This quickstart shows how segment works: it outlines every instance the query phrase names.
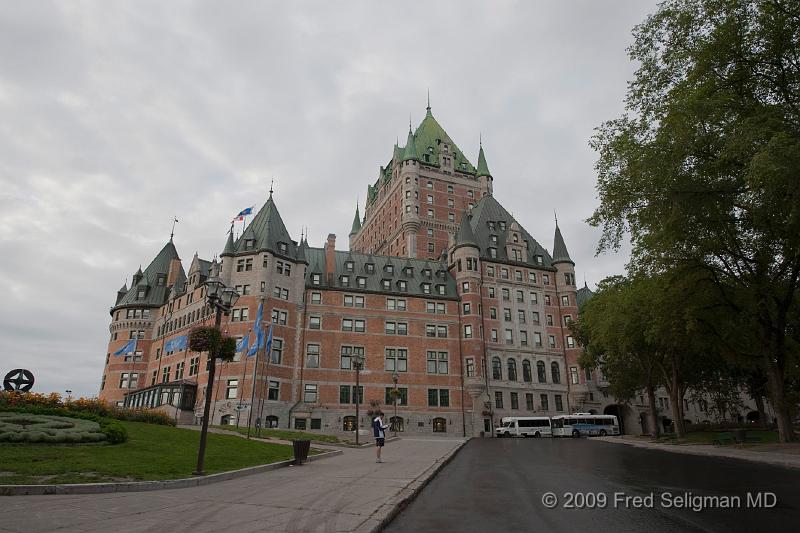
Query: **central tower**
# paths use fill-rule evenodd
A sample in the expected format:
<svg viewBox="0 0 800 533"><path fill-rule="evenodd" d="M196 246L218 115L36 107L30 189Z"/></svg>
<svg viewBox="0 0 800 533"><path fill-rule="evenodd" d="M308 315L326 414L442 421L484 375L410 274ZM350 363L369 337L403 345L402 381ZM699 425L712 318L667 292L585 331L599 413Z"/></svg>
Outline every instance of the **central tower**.
<svg viewBox="0 0 800 533"><path fill-rule="evenodd" d="M433 116L428 102L425 117L414 132L410 126L405 146L401 147L395 144L392 156L385 168L381 165L377 181L368 188L363 220L359 219L358 208L350 236L350 250L366 253L424 259L437 259L450 247L451 239L458 230L463 213L474 206L485 195L492 193L492 177L489 172L482 146L479 149L477 170Z"/></svg>

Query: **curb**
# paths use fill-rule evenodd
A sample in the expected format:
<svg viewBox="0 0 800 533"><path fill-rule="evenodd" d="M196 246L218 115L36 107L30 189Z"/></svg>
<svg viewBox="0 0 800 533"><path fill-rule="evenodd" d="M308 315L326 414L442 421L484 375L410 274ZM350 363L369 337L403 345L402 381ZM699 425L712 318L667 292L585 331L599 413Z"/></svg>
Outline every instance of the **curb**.
<svg viewBox="0 0 800 533"><path fill-rule="evenodd" d="M422 491L438 474L464 447L471 439L467 439L462 442L454 449L427 469L408 485L400 491L400 493L389 501L381 506L373 516L380 513L385 507L389 507L384 517L379 520L378 524L370 529L368 533L378 533L382 531L393 521L395 517L416 499Z"/></svg>
<svg viewBox="0 0 800 533"><path fill-rule="evenodd" d="M752 452L760 455L756 455L733 453L709 453L709 451L718 451L716 447L710 446L708 451L689 448L684 445L665 445L637 442L629 440L618 439L611 437L595 439L611 443L621 444L642 449L697 456L739 460L766 465L795 469L800 469L800 456L795 460L785 460L781 457L776 457L768 452ZM726 450L718 450L720 451L727 452ZM738 450L730 450L735 452Z"/></svg>
<svg viewBox="0 0 800 533"><path fill-rule="evenodd" d="M50 485L0 485L0 496L35 495L66 495L134 492L174 489L202 486L269 471L293 465L294 459L251 467L199 477L154 481L113 483L68 484ZM333 456L342 454L342 450L332 450L318 454L309 456L305 462L311 462Z"/></svg>

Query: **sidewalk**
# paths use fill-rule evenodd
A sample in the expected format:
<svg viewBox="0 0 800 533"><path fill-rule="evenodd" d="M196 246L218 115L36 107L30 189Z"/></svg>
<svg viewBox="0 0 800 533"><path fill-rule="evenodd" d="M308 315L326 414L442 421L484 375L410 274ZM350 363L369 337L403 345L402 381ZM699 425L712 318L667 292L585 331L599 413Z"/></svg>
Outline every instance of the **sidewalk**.
<svg viewBox="0 0 800 533"><path fill-rule="evenodd" d="M388 444L384 449L384 463L376 464L374 448L342 450L343 454L324 460L199 487L148 492L58 496L13 496L0 498L1 515L15 519L0 521L0 532L31 533L49 531L112 531L116 533L180 531L193 532L248 531L346 531L369 532L379 527L397 505L416 490L464 443L463 439L408 437Z"/></svg>
<svg viewBox="0 0 800 533"><path fill-rule="evenodd" d="M800 468L800 445L791 444L784 447L777 445L761 445L750 448L694 444L671 444L659 443L628 436L621 437L593 437L594 440L627 445L636 447L676 453L737 459L792 468Z"/></svg>

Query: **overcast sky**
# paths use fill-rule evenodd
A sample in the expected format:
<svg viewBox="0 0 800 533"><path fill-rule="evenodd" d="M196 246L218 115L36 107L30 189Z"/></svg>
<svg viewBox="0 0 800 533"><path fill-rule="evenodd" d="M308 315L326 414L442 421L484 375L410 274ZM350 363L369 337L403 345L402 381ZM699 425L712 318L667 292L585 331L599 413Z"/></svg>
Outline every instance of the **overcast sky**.
<svg viewBox="0 0 800 533"><path fill-rule="evenodd" d="M38 379L34 390L97 395L108 341L109 311L118 289L140 265L146 266L168 239L173 215L180 219L174 240L187 269L195 250L205 259L222 250L230 218L245 206L262 206L273 177L277 206L295 240L307 225L311 246L321 246L328 232L336 233L344 250L357 199L363 207L367 186L389 159L396 138L405 139L410 115L415 128L424 116L428 88L434 115L475 165L481 133L496 197L547 249L552 249L554 208L581 284L623 271L628 253L594 256L599 233L584 222L596 205L594 154L587 144L595 126L620 114L626 85L634 69L626 54L633 26L655 9L655 1L430 2L60 2L56 4L18 0L0 3L0 374L21 366L32 370Z"/></svg>

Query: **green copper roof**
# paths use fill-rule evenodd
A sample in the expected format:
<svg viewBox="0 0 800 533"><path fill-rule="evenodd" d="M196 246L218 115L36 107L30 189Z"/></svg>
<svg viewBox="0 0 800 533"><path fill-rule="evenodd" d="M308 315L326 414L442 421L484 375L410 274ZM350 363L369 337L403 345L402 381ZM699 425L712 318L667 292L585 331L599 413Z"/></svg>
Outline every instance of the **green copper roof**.
<svg viewBox="0 0 800 533"><path fill-rule="evenodd" d="M486 161L483 148L481 143L479 151L478 164L476 177L487 176L491 177Z"/></svg>
<svg viewBox="0 0 800 533"><path fill-rule="evenodd" d="M563 238L561 234L560 229L556 223L553 252L553 264L563 262L571 263L574 267L574 264L569 255Z"/></svg>
<svg viewBox="0 0 800 533"><path fill-rule="evenodd" d="M297 246L290 236L279 213L271 194L267 201L241 235L233 244L233 250L226 249L221 255L236 255L242 253L250 254L260 251L268 251L292 259L296 257L297 251ZM285 245L285 249L281 250L281 245Z"/></svg>
<svg viewBox="0 0 800 533"><path fill-rule="evenodd" d="M361 227L361 220L360 218L358 204L357 206L352 226L350 234L351 235L357 234L360 231Z"/></svg>
<svg viewBox="0 0 800 533"><path fill-rule="evenodd" d="M414 136L411 131L410 126L406 145L404 150L403 157L403 161L411 160L418 161L420 160L416 149Z"/></svg>
<svg viewBox="0 0 800 533"><path fill-rule="evenodd" d="M576 299L578 307L580 307L587 301L593 297L594 293L590 290L585 281L584 287L577 290L576 295Z"/></svg>
<svg viewBox="0 0 800 533"><path fill-rule="evenodd" d="M177 251L171 239L161 250L143 272L139 269L135 276L136 281L127 292L115 305L112 311L118 307L129 306L158 307L164 304L171 288L166 286L166 281L169 271L170 262L174 259L179 259ZM182 282L187 279L181 266L176 281L179 289L182 289ZM144 291L143 297L139 298L140 290ZM158 280L162 280L161 285Z"/></svg>
<svg viewBox="0 0 800 533"><path fill-rule="evenodd" d="M228 236L222 255L232 255L235 251L234 241L233 236L233 224L230 229Z"/></svg>
<svg viewBox="0 0 800 533"><path fill-rule="evenodd" d="M414 133L415 148L420 158L420 162L439 167L439 156L444 144L448 144L448 152L452 157L454 170L475 175L476 170L463 153L435 119L428 108L424 119Z"/></svg>

